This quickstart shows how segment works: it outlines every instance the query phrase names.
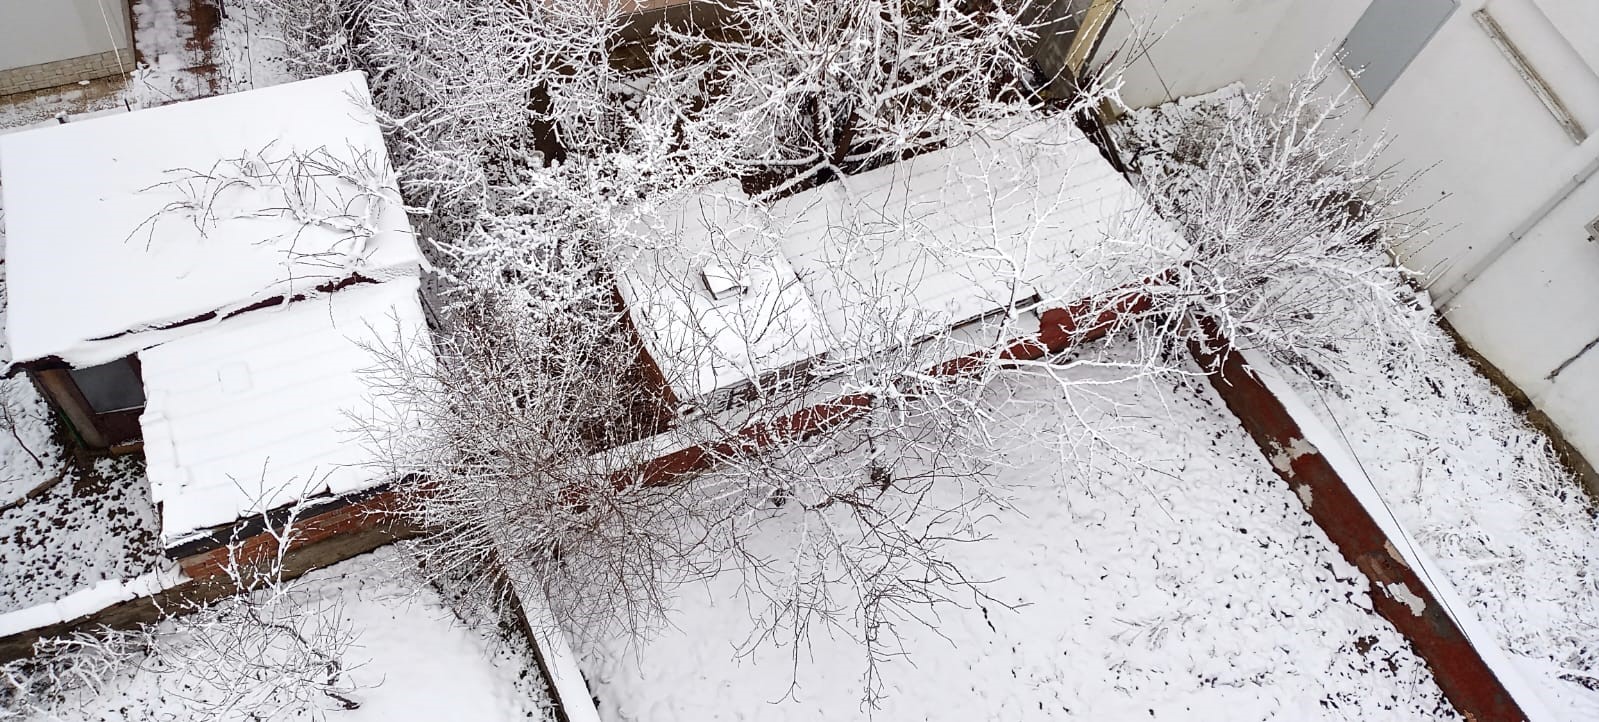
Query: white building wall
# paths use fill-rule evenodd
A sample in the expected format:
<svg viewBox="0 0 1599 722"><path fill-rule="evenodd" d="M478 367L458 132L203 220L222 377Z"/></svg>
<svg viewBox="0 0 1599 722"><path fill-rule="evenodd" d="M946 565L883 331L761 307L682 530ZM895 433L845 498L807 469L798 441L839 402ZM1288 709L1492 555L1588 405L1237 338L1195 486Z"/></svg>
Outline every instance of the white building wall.
<svg viewBox="0 0 1599 722"><path fill-rule="evenodd" d="M1145 107L1216 89L1249 75L1255 60L1272 38L1276 25L1298 4L1290 0L1124 0L1123 9L1106 30L1106 35L1095 61L1111 62L1124 72L1123 101L1133 107ZM1217 45L1221 42L1227 43L1224 52Z"/></svg>
<svg viewBox="0 0 1599 722"><path fill-rule="evenodd" d="M128 50L131 46L127 16L127 0L0 0L0 70L12 69L98 54L115 49Z"/></svg>
<svg viewBox="0 0 1599 722"><path fill-rule="evenodd" d="M1425 171L1411 198L1439 227L1426 242L1403 250L1404 263L1429 275L1429 286L1458 330L1554 420L1589 461L1599 460L1599 348L1594 348L1550 381L1549 374L1599 336L1599 244L1587 240L1583 225L1599 216L1599 178L1578 183L1599 159L1599 59L1599 3L1594 0L1461 0L1459 7L1376 106L1357 103L1350 123L1371 136L1385 131L1393 138L1388 160L1410 171ZM1119 40L1139 25L1160 36L1148 53L1130 53L1123 98L1134 107L1160 103L1170 97L1206 92L1238 80L1254 86L1302 75L1318 52L1335 49L1372 0L1181 0L1169 3L1129 0L1118 23ZM1579 144L1569 136L1471 14L1485 6L1592 136ZM1171 12L1179 3L1200 6L1179 23ZM1331 84L1349 88L1348 77L1336 72Z"/></svg>

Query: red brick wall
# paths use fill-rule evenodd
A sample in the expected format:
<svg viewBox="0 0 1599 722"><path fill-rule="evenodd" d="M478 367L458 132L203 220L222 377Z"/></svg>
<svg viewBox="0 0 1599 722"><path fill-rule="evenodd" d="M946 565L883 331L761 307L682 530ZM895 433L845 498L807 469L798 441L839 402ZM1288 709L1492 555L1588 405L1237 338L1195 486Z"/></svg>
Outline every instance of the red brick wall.
<svg viewBox="0 0 1599 722"><path fill-rule="evenodd" d="M394 537L402 536L406 530L401 530L393 513L399 501L398 491L385 491L363 500L295 521L287 552L299 552L301 557L338 536L362 532L388 533ZM271 557L277 550L278 539L270 533L260 533L231 546L226 546L179 559L179 563L185 574L197 580L225 577L228 564L236 558L240 565L246 567ZM314 568L341 560L335 557L322 564L312 562Z"/></svg>

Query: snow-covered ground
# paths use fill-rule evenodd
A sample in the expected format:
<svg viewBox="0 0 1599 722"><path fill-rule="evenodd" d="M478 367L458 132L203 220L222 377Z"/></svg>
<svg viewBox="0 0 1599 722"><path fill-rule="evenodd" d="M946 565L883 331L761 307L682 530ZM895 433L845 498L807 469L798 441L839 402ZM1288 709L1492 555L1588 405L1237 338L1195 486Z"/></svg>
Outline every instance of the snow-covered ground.
<svg viewBox="0 0 1599 722"><path fill-rule="evenodd" d="M274 85L292 80L282 59L281 45L270 39L276 35L275 28L258 16L252 2L213 3L208 0L137 0L133 5L135 42L145 64L132 72L128 90L134 107L150 107L177 101ZM192 16L207 3L222 9L220 26L212 29Z"/></svg>
<svg viewBox="0 0 1599 722"><path fill-rule="evenodd" d="M343 722L436 722L440 720L500 721L549 719L549 705L536 671L528 673L530 661L511 644L475 624L466 624L423 579L402 547L392 546L310 573L296 584L290 600L322 615L337 615L348 622L357 639L343 661L356 690L348 696L361 705L357 710L343 710L330 700L326 718ZM205 702L204 684L141 667L117 676L101 694L74 698L63 711L64 718L87 721L193 719L192 710Z"/></svg>
<svg viewBox="0 0 1599 722"><path fill-rule="evenodd" d="M166 562L157 543L155 514L141 460L131 457L98 460L87 470L69 463L64 469L65 477L44 492L0 513L0 614L52 602L102 582L132 579L165 568ZM0 430L0 449L8 440Z"/></svg>
<svg viewBox="0 0 1599 722"><path fill-rule="evenodd" d="M1323 420L1337 428L1392 512L1433 558L1530 679L1541 682L1551 707L1570 711L1572 718L1599 719L1599 528L1595 507L1576 479L1555 460L1547 439L1512 408L1499 391L1458 353L1427 307L1412 314L1414 346L1380 338L1353 339L1331 352L1337 362L1321 380L1290 374L1289 380Z"/></svg>
<svg viewBox="0 0 1599 722"><path fill-rule="evenodd" d="M1340 344L1316 350L1319 372L1290 374L1288 380L1328 427L1335 429L1394 515L1435 561L1528 679L1540 682L1550 707L1569 711L1572 718L1599 718L1599 556L1599 511L1574 477L1555 460L1548 443L1455 348L1453 340L1440 328L1426 295L1418 293L1414 307L1404 307L1396 329L1361 328ZM1215 118L1217 108L1243 101L1243 88L1235 85L1214 93L1131 114L1122 129L1136 166L1175 177L1177 192L1203 177L1191 171L1199 153L1186 132Z"/></svg>
<svg viewBox="0 0 1599 722"><path fill-rule="evenodd" d="M967 607L942 609L934 629L902 623L908 657L885 665L886 697L877 719L1434 719L1454 714L1405 640L1369 609L1365 579L1341 558L1201 377L1168 376L1145 381L1117 381L1108 373L1079 368L1070 377L1109 384L1065 390L1037 375L990 393L1015 423L999 458L1011 502L977 524L991 538L953 549L954 560L971 576L996 579L985 591L1004 605L973 600ZM670 626L642 644L619 638L587 652L585 664L607 720L865 719L860 700L864 663L857 643L821 633L802 649L763 647L741 656L751 626L736 572L680 588ZM780 550L793 531L779 515L769 527L771 551ZM1033 443L1041 436L1074 440L1063 449ZM961 494L955 483L933 493ZM1087 441L1097 435L1116 448Z"/></svg>

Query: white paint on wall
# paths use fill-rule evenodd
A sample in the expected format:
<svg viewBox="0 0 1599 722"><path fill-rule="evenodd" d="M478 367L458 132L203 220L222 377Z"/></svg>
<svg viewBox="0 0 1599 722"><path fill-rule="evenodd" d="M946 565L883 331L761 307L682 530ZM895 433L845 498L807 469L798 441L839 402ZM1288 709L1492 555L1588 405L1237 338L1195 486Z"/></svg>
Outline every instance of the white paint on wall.
<svg viewBox="0 0 1599 722"><path fill-rule="evenodd" d="M1547 376L1599 335L1599 244L1588 240L1583 226L1599 215L1599 177L1572 185L1599 156L1599 31L1599 3L1592 0L1461 0L1460 6L1376 105L1357 105L1347 123L1372 137L1385 132L1393 139L1386 159L1409 171L1425 171L1409 200L1413 208L1425 208L1437 228L1426 240L1401 250L1405 265L1428 274L1430 291L1448 307L1447 316L1468 341L1521 387L1591 462L1599 457L1599 347L1572 362L1552 381ZM1123 37L1139 26L1161 31L1154 47L1128 64L1122 97L1135 108L1160 103L1171 97L1207 92L1239 80L1256 87L1302 76L1318 53L1336 49L1370 3L1366 0L1244 2L1237 0L1129 0L1117 25ZM1575 143L1471 14L1485 8L1588 132L1586 141ZM1347 76L1335 71L1328 93L1352 87Z"/></svg>
<svg viewBox="0 0 1599 722"><path fill-rule="evenodd" d="M1581 226L1599 216L1599 181L1590 180L1555 208L1458 297L1448 316L1472 344L1497 364L1556 423L1591 462L1599 462L1599 358L1599 347L1577 357L1599 332L1599 243L1588 240ZM1552 380L1548 376L1563 363L1576 358ZM1590 154L1599 153L1593 138L1583 146Z"/></svg>
<svg viewBox="0 0 1599 722"><path fill-rule="evenodd" d="M129 50L131 46L127 13L129 0L0 0L0 70L23 67L106 52L114 49Z"/></svg>
<svg viewBox="0 0 1599 722"><path fill-rule="evenodd" d="M1133 107L1148 107L1181 97L1208 92L1240 79L1249 72L1252 62L1271 38L1276 25L1297 3L1285 0L1124 0L1122 9L1109 27L1094 63L1109 63L1124 75L1123 101Z"/></svg>
<svg viewBox="0 0 1599 722"><path fill-rule="evenodd" d="M1534 0L1537 6L1562 33L1592 69L1599 70L1599 25L1599 3L1590 1L1552 0Z"/></svg>

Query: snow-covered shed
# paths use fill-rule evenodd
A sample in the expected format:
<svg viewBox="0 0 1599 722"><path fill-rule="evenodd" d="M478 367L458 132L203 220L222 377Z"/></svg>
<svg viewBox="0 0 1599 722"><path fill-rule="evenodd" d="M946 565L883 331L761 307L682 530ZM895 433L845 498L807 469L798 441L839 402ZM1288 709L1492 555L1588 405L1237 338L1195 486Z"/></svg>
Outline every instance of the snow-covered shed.
<svg viewBox="0 0 1599 722"><path fill-rule="evenodd" d="M827 351L826 329L820 313L773 233L766 209L746 198L734 183L720 183L671 204L633 229L640 242L632 255L617 262L617 286L633 327L643 341L649 357L672 401L692 402L766 375L784 371Z"/></svg>
<svg viewBox="0 0 1599 722"><path fill-rule="evenodd" d="M170 546L257 511L305 498L356 491L389 481L360 442L361 418L389 421L404 416L369 385L384 349L426 350L427 337L418 286L423 260L411 231L362 74L348 73L0 136L6 236L7 325L13 368L30 372L87 447L144 451L153 494L161 509L163 540Z"/></svg>
<svg viewBox="0 0 1599 722"><path fill-rule="evenodd" d="M980 135L964 143L822 185L763 206L724 183L662 205L630 233L642 250L617 265L618 286L632 323L675 397L683 402L740 385L757 375L794 367L822 353L858 353L892 341L911 342L1023 309L1059 307L1139 278L1184 241L1154 215L1144 199L1068 118L1045 118ZM1134 228L1139 231L1137 243L1123 243Z"/></svg>

